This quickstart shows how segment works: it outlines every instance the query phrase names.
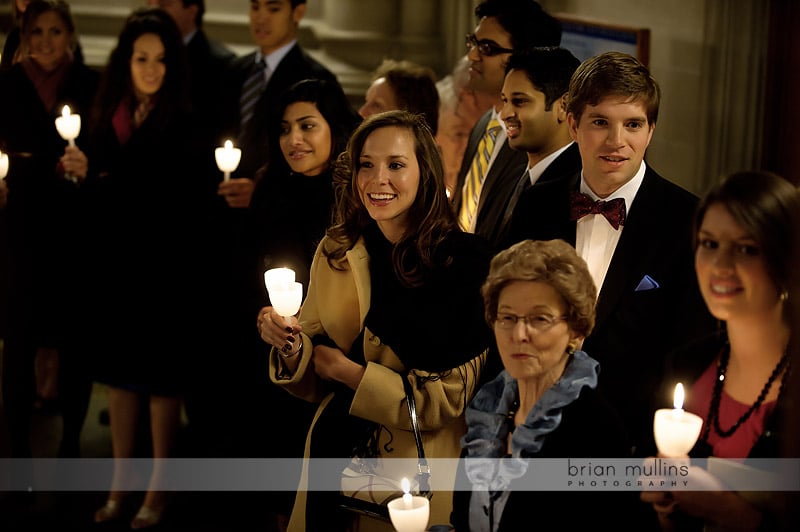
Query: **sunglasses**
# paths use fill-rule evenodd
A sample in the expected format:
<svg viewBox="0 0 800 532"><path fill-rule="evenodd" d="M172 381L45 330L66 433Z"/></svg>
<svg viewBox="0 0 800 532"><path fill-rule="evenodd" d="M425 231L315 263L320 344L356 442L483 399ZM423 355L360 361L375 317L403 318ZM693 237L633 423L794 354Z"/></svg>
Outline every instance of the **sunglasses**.
<svg viewBox="0 0 800 532"><path fill-rule="evenodd" d="M511 53L514 51L508 48L504 48L491 41L483 40L479 41L474 34L468 34L465 43L468 52L477 47L478 53L482 56L489 57L505 53Z"/></svg>

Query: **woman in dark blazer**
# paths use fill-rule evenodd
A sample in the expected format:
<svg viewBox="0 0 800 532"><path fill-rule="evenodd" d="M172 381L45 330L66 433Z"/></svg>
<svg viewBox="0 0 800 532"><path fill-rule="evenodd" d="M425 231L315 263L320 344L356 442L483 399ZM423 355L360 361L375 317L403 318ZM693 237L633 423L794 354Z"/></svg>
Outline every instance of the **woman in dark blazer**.
<svg viewBox="0 0 800 532"><path fill-rule="evenodd" d="M8 198L4 214L4 259L7 272L3 277L7 319L3 363L3 398L10 430L12 456L30 456L30 425L36 390L34 375L35 360L48 361L60 368L59 405L65 421L60 450L61 456L78 456L80 430L87 410L91 384L83 368L82 338L76 335L74 306L81 295L75 290L85 230L82 205L83 197L82 185L66 178L65 168L84 177L86 173L72 166L78 148L69 147L56 130L55 121L65 105L69 105L72 113L87 117L100 75L74 59L73 52L77 39L69 7L65 1L36 1L30 3L21 20L21 35L24 53L20 61L0 73L0 150L9 154ZM86 143L85 127L76 141L79 147Z"/></svg>

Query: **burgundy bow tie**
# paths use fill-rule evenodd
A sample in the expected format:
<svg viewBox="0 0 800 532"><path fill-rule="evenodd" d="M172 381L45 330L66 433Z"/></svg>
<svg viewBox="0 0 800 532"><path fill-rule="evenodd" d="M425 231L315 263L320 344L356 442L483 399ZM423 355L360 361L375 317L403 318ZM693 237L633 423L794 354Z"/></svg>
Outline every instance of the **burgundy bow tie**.
<svg viewBox="0 0 800 532"><path fill-rule="evenodd" d="M626 213L625 200L622 198L618 198L608 201L601 200L595 201L585 194L572 191L570 205L571 220L578 220L587 215L592 214L600 214L604 216L615 230L625 223Z"/></svg>

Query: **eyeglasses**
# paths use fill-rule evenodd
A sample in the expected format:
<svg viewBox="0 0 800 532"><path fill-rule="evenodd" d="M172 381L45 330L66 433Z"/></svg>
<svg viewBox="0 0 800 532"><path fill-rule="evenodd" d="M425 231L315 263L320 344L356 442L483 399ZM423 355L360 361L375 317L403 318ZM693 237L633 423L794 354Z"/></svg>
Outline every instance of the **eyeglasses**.
<svg viewBox="0 0 800 532"><path fill-rule="evenodd" d="M501 47L492 41L484 40L479 41L474 34L468 34L466 38L465 44L468 52L477 46L478 53L482 56L489 57L505 53L513 53L512 49Z"/></svg>
<svg viewBox="0 0 800 532"><path fill-rule="evenodd" d="M514 315L514 314L503 313L496 316L495 321L498 328L505 330L513 330L519 321L523 322L529 330L540 332L546 331L553 327L557 322L566 320L567 316L561 316L555 317L543 314L538 314L523 316Z"/></svg>

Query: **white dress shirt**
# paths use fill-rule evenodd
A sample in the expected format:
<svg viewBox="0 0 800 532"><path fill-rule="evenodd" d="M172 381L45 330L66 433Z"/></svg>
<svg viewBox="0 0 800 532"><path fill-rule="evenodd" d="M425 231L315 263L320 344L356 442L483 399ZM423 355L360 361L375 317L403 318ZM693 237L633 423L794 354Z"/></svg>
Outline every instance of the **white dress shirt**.
<svg viewBox="0 0 800 532"><path fill-rule="evenodd" d="M576 249L581 257L586 261L599 294L621 234L624 229L624 223L616 231L602 214L590 214L578 220L576 232ZM625 200L626 216L630 213L633 202L643 179L647 165L643 161L634 177L609 196L605 198L599 198L587 185L581 172L580 192L584 193L594 200L604 199L606 202L620 197Z"/></svg>

